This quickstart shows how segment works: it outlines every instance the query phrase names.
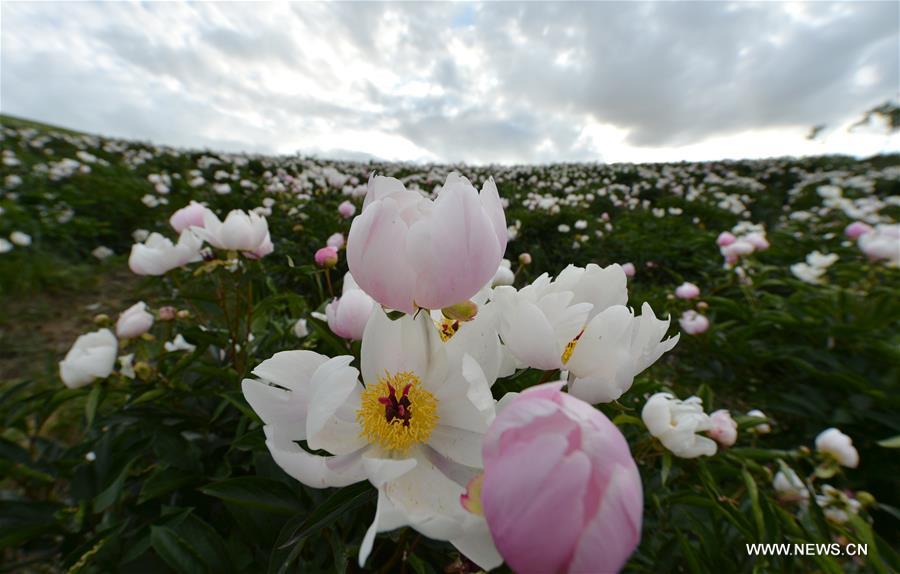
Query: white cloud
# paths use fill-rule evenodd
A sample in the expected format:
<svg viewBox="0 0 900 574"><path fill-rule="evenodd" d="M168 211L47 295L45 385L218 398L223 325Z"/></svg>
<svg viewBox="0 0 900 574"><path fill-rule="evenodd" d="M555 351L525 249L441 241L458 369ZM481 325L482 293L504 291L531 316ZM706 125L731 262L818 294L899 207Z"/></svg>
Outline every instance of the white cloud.
<svg viewBox="0 0 900 574"><path fill-rule="evenodd" d="M618 161L690 160L823 153L867 154L900 149L900 138L846 128L866 109L898 95L899 6L895 3L475 3L341 3L261 4L113 3L31 4L3 3L0 99L1 111L88 131L184 146L283 153L298 151L345 157L483 162ZM819 142L805 140L811 126L824 123L830 128Z"/></svg>

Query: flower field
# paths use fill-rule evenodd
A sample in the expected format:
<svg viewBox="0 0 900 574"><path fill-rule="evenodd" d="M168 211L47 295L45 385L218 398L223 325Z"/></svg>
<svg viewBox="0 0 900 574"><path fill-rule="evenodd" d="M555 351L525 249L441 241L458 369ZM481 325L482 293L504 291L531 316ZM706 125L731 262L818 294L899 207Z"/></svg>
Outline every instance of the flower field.
<svg viewBox="0 0 900 574"><path fill-rule="evenodd" d="M182 150L77 133L3 116L0 191L0 509L0 571L29 572L537 572L898 572L900 561L900 155L661 164L490 166L365 163ZM828 551L755 556L747 546L759 543L817 544Z"/></svg>

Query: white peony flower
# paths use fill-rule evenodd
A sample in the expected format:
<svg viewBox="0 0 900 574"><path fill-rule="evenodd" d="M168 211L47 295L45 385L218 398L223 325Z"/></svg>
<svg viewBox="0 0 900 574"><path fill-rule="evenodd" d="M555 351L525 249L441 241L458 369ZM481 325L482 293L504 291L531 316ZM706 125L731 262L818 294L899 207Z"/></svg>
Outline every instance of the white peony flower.
<svg viewBox="0 0 900 574"><path fill-rule="evenodd" d="M450 541L465 555L487 570L503 562L492 543L484 519L465 510L459 502L469 480L482 468L481 439L494 417L494 405L489 382L475 360L465 356L461 362L450 361L427 312L415 318L408 315L392 322L377 304L363 335L361 365L363 385L358 382L359 372L351 366L352 356L328 358L311 351L282 351L253 370L259 380L246 379L243 383L244 396L264 422L267 445L276 462L290 475L312 488L338 487L368 479L379 491L376 514L359 550L359 562L362 566L373 548L375 534L408 525L430 538ZM329 457L312 454L295 443L304 440L310 449L327 451Z"/></svg>
<svg viewBox="0 0 900 574"><path fill-rule="evenodd" d="M116 359L118 342L112 332L107 329L101 329L97 331L81 335L69 351L64 360L59 363L60 375L65 385L70 388L78 388L88 384L97 378L105 378L112 372Z"/></svg>
<svg viewBox="0 0 900 574"><path fill-rule="evenodd" d="M191 344L185 340L182 334L178 334L173 341L164 343L164 347L167 352L172 352L181 351L192 352L196 350L196 346Z"/></svg>
<svg viewBox="0 0 900 574"><path fill-rule="evenodd" d="M181 233L177 245L167 238L158 233L151 233L144 243L133 244L129 259L129 267L136 274L158 276L183 265L201 260L200 250L203 242L188 229Z"/></svg>
<svg viewBox="0 0 900 574"><path fill-rule="evenodd" d="M713 456L717 450L716 442L697 433L711 430L713 426L709 416L703 412L702 403L700 397L691 397L683 401L676 399L672 394L662 392L652 396L645 405L642 412L642 418L650 433L661 441L663 446L680 458L694 458L700 456Z"/></svg>
<svg viewBox="0 0 900 574"><path fill-rule="evenodd" d="M858 452L852 443L852 439L836 428L829 428L819 434L815 440L816 449L821 453L832 456L842 467L855 468L859 465L859 456Z"/></svg>
<svg viewBox="0 0 900 574"><path fill-rule="evenodd" d="M274 247L271 241L266 219L253 212L246 212L239 210L232 210L222 222L211 210L206 209L203 215L203 227L191 226L191 230L199 237L214 247L225 250L242 252L246 255L255 258L260 258L271 253Z"/></svg>

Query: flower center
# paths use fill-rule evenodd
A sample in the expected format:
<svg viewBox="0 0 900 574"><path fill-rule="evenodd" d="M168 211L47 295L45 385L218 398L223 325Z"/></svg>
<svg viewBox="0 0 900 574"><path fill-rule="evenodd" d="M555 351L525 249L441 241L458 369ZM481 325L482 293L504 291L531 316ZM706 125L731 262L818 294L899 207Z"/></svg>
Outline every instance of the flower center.
<svg viewBox="0 0 900 574"><path fill-rule="evenodd" d="M458 331L460 327L460 320L452 319L443 318L437 325L442 342L446 342L452 338Z"/></svg>
<svg viewBox="0 0 900 574"><path fill-rule="evenodd" d="M572 340L568 342L561 356L561 360L564 365L570 360L571 356L575 349L581 336L584 334L584 328Z"/></svg>
<svg viewBox="0 0 900 574"><path fill-rule="evenodd" d="M420 379L411 371L392 374L387 373L374 385L368 387L361 393L361 405L355 416L362 428L362 434L370 443L377 444L387 450L405 451L414 444L426 442L438 421L436 399L430 392L422 387Z"/></svg>

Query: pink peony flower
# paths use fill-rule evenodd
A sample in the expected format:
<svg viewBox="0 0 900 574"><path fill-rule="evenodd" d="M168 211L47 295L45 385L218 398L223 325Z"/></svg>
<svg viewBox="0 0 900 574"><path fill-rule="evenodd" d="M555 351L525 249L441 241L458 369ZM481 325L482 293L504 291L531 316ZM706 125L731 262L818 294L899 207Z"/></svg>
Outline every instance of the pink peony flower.
<svg viewBox="0 0 900 574"><path fill-rule="evenodd" d="M348 219L354 216L356 212L356 206L351 202L347 200L341 203L338 208L338 212L343 218Z"/></svg>
<svg viewBox="0 0 900 574"><path fill-rule="evenodd" d="M690 335L696 335L701 334L708 330L710 324L708 318L700 314L693 310L688 310L684 312L679 320L680 328L686 333Z"/></svg>
<svg viewBox="0 0 900 574"><path fill-rule="evenodd" d="M335 266L338 261L338 251L336 248L329 246L318 249L314 256L315 263L319 266L325 268L330 268Z"/></svg>
<svg viewBox="0 0 900 574"><path fill-rule="evenodd" d="M860 221L856 221L847 226L844 232L845 236L852 240L857 240L861 236L873 230L873 228L869 225Z"/></svg>
<svg viewBox="0 0 900 574"><path fill-rule="evenodd" d="M736 238L732 233L725 231L721 232L717 238L716 242L719 247L725 247L735 242Z"/></svg>
<svg viewBox="0 0 900 574"><path fill-rule="evenodd" d="M692 283L686 282L676 288L675 293L676 297L687 300L695 298L699 296L700 292L699 287Z"/></svg>
<svg viewBox="0 0 900 574"><path fill-rule="evenodd" d="M411 313L417 308L441 309L470 299L491 280L498 268L506 247L508 233L502 204L493 180L487 180L479 194L468 180L454 172L450 174L433 202L414 190L407 190L400 180L372 175L362 213L352 223L347 243L347 255L350 271L361 288L385 307Z"/></svg>
<svg viewBox="0 0 900 574"><path fill-rule="evenodd" d="M481 493L483 511L498 551L513 570L520 573L615 572L622 567L640 541L643 503L641 479L627 443L620 431L606 416L586 403L560 391L563 382L530 387L511 401L499 414L485 435L483 444L484 478Z"/></svg>
<svg viewBox="0 0 900 574"><path fill-rule="evenodd" d="M173 213L169 220L170 225L179 233L193 226L200 227L204 227L204 214L207 208L201 204L191 201L188 205L180 209Z"/></svg>

